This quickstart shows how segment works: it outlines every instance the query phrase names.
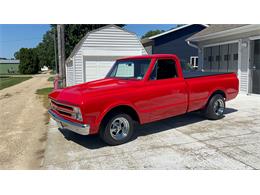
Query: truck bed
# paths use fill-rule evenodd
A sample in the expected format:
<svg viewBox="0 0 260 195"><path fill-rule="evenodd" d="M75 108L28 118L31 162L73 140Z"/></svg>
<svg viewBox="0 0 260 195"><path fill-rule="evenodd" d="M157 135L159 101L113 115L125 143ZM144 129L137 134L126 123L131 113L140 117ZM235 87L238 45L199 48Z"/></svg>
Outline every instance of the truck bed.
<svg viewBox="0 0 260 195"><path fill-rule="evenodd" d="M211 76L218 75L226 74L230 74L230 72L211 72L195 71L183 71L183 75L184 79L194 78L199 77Z"/></svg>

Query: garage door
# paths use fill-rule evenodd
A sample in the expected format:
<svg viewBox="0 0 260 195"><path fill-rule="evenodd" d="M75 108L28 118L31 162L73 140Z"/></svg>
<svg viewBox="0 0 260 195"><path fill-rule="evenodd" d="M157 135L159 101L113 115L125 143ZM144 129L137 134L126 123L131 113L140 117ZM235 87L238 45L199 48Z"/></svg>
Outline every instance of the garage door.
<svg viewBox="0 0 260 195"><path fill-rule="evenodd" d="M208 47L204 48L204 62L203 69L207 71L220 72L237 72L238 70L238 43L233 43L231 44L227 44L218 46Z"/></svg>
<svg viewBox="0 0 260 195"><path fill-rule="evenodd" d="M213 47L212 48L212 55L211 53L212 57L211 66L211 71L214 72L218 72L219 70L219 46L215 46Z"/></svg>
<svg viewBox="0 0 260 195"><path fill-rule="evenodd" d="M85 64L85 81L91 81L104 78L114 63L114 61L86 61Z"/></svg>
<svg viewBox="0 0 260 195"><path fill-rule="evenodd" d="M206 47L208 48L204 48L204 61L203 70L206 71L210 71L211 69L211 60L212 62L211 55L212 57L211 53L211 49L212 51L211 47Z"/></svg>

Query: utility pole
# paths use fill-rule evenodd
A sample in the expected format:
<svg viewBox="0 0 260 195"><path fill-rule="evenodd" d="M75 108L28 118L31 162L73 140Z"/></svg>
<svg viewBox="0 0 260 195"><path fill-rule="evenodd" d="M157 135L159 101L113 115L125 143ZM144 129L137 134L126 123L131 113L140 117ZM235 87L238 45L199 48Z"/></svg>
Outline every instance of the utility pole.
<svg viewBox="0 0 260 195"><path fill-rule="evenodd" d="M58 69L57 56L57 50L56 46L57 48L56 43L56 34L55 31L53 35L54 43L54 47L55 61L55 66L56 74L58 74Z"/></svg>
<svg viewBox="0 0 260 195"><path fill-rule="evenodd" d="M64 87L66 86L65 73L65 52L64 35L64 25L62 24L58 24L57 27L58 43L58 51L59 67L59 76L61 80L62 84L62 87Z"/></svg>

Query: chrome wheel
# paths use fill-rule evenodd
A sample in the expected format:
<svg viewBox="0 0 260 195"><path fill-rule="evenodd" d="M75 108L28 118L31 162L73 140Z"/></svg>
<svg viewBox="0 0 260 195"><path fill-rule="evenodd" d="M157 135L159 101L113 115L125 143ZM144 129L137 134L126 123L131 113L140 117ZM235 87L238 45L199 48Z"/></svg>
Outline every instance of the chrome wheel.
<svg viewBox="0 0 260 195"><path fill-rule="evenodd" d="M111 135L113 139L117 140L121 140L125 138L125 136L126 138L129 132L130 126L130 125L127 119L123 117L117 117L119 118L115 118L112 122L110 128L110 135Z"/></svg>
<svg viewBox="0 0 260 195"><path fill-rule="evenodd" d="M218 117L219 116L222 115L224 111L225 105L224 101L221 99L217 99L215 102L213 107L214 111Z"/></svg>

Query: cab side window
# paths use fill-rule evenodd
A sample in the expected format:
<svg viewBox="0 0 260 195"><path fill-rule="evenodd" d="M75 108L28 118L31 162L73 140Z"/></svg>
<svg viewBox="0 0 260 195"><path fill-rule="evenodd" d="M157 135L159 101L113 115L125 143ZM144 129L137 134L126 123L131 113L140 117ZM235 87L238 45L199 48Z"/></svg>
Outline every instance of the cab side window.
<svg viewBox="0 0 260 195"><path fill-rule="evenodd" d="M174 78L178 77L176 67L175 61L171 59L159 59L154 66L153 70L150 76L150 80L156 80L167 79Z"/></svg>

